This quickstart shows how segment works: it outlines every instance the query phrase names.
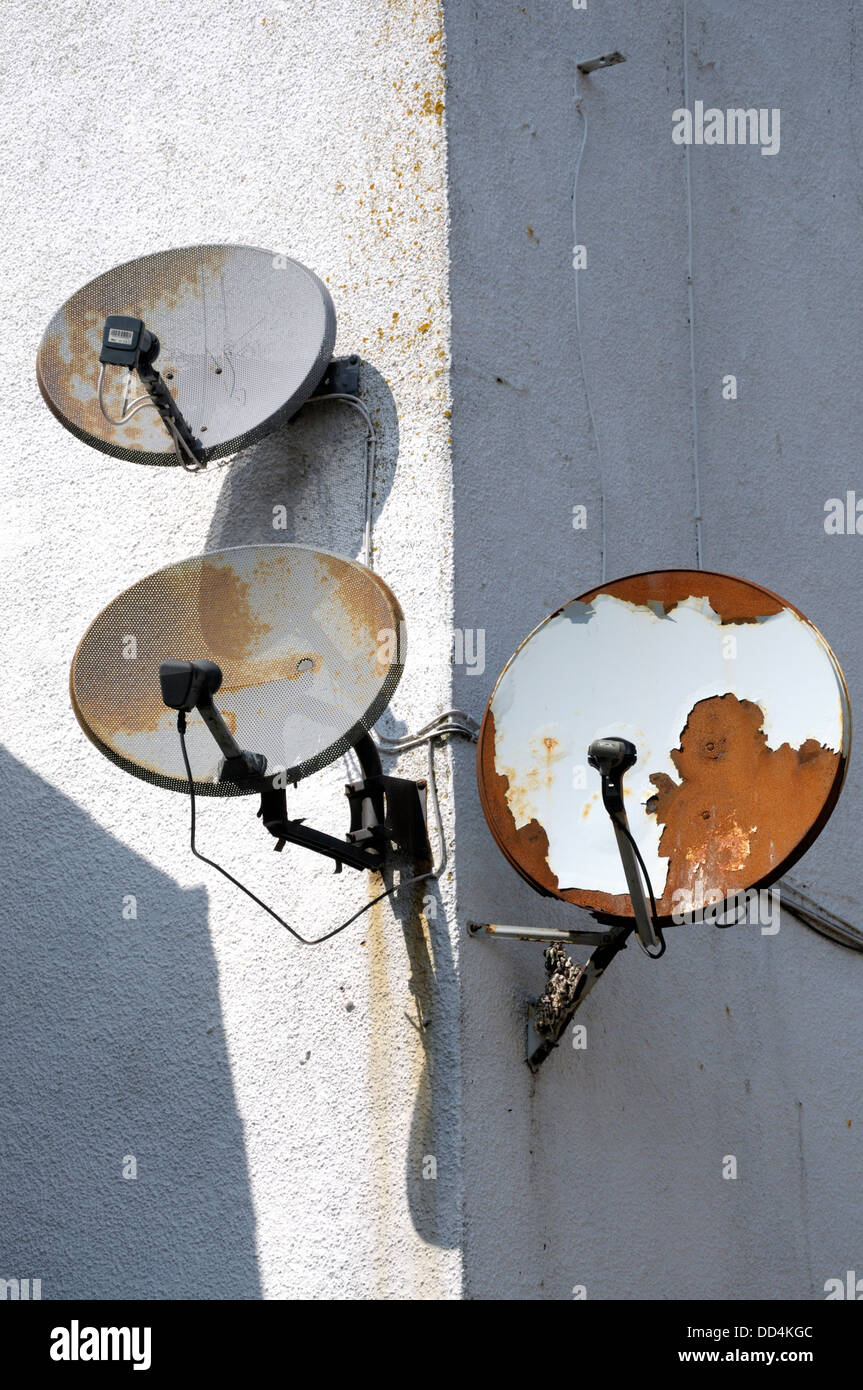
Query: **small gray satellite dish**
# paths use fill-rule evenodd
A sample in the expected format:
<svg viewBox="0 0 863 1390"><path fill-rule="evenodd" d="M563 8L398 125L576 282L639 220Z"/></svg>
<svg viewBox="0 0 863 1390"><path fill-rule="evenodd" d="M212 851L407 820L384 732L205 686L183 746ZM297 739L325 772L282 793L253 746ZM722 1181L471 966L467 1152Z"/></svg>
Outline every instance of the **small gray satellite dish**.
<svg viewBox="0 0 863 1390"><path fill-rule="evenodd" d="M180 455L158 410L141 408L120 425L139 383L134 373L114 364L99 368L108 316L120 316L125 324L111 342L131 341L126 325L139 320L158 341L154 363L181 421L186 424L198 464L226 457L251 444L297 412L325 376L335 340L336 318L330 294L320 280L300 263L265 250L240 245L200 245L153 254L120 265L83 286L56 312L45 332L37 354L37 378L44 399L61 423L80 439L109 455L151 465L176 464Z"/></svg>

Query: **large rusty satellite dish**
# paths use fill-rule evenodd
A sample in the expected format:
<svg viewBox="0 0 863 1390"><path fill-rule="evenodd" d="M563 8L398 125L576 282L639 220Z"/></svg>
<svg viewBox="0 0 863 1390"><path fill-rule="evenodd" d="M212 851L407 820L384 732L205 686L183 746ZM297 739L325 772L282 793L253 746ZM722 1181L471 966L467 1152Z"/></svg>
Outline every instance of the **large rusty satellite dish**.
<svg viewBox="0 0 863 1390"><path fill-rule="evenodd" d="M223 458L254 442L297 411L325 375L335 339L336 315L327 289L313 273L297 262L258 248L232 245L201 245L157 253L125 263L92 280L69 299L51 319L38 350L36 377L51 412L77 437L110 455L147 464L176 464L178 459L171 439L155 410L142 408L126 425L112 425L103 415L98 402L99 354L105 317L116 314L140 318L160 341L157 367L198 443L201 462ZM104 399L108 414L119 419L137 386L133 373L116 368L105 377Z"/></svg>
<svg viewBox="0 0 863 1390"><path fill-rule="evenodd" d="M216 661L224 676L214 703L241 745L266 756L269 775L283 769L291 782L324 767L357 743L383 713L401 676L405 654L404 622L399 603L384 582L358 562L297 545L250 545L210 553L167 566L116 597L90 626L73 657L70 685L73 708L86 734L109 759L141 779L187 793L188 789L173 711L162 702L159 663L171 659ZM239 795L244 790L229 782L217 782L220 753L198 712L189 716L187 744L196 791L211 795Z"/></svg>
<svg viewBox="0 0 863 1390"><path fill-rule="evenodd" d="M820 833L838 799L850 750L851 714L842 668L822 635L795 607L758 585L717 573L667 569L611 581L576 598L543 621L512 656L495 685L481 728L478 755L479 790L486 819L503 854L535 889L587 909L602 919L632 920L632 909L610 819L604 810L596 777L587 771L587 746L597 737L620 736L636 744L639 760L627 776L626 813L653 883L660 920L770 884L789 869Z"/></svg>

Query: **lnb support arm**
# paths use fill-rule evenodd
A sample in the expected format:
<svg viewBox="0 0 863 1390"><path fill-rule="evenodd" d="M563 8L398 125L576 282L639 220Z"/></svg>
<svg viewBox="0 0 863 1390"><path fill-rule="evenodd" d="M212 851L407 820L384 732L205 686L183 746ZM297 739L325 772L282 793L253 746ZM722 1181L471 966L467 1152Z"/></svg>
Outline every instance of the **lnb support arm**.
<svg viewBox="0 0 863 1390"><path fill-rule="evenodd" d="M164 704L179 711L181 720L193 709L197 710L224 757L218 779L261 793L258 816L275 840L278 852L290 841L333 859L339 872L343 863L359 870L379 871L394 851L423 866L431 857L426 824L425 783L384 775L376 745L367 733L354 746L364 776L345 787L350 809L350 827L344 841L308 826L303 819L288 817L286 790L290 775L284 771L268 774L265 756L241 749L212 699L222 684L222 671L213 661L202 659L196 661L168 660L160 665L160 682Z"/></svg>
<svg viewBox="0 0 863 1390"><path fill-rule="evenodd" d="M603 804L611 819L635 918L635 931L640 943L648 953L663 945L644 891L634 839L629 829L623 794L623 775L637 760L637 751L634 744L617 736L596 739L588 748L588 763L601 774Z"/></svg>
<svg viewBox="0 0 863 1390"><path fill-rule="evenodd" d="M203 468L205 464L201 442L194 435L155 364L160 348L158 337L144 325L143 320L126 315L108 315L105 321L100 356L101 372L109 365L123 366L137 373L152 404L158 412L182 461L183 452L194 468ZM110 421L115 424L125 424L136 411L132 410L128 415ZM102 406L100 375L99 401Z"/></svg>

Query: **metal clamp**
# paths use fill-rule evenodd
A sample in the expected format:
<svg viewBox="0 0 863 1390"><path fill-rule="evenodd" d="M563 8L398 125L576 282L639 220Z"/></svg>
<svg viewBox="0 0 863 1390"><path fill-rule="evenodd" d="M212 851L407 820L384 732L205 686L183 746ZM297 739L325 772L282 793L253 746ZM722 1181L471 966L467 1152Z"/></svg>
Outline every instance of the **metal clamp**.
<svg viewBox="0 0 863 1390"><path fill-rule="evenodd" d="M621 63L626 61L625 55L617 51L610 53L591 60L586 60L577 64L578 71L585 75L597 70Z"/></svg>

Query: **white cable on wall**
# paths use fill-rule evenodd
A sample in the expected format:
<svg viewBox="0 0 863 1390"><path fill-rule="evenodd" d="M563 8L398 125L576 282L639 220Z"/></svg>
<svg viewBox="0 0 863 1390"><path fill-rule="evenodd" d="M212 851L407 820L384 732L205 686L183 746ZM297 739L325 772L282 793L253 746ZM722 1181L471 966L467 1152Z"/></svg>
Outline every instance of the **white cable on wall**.
<svg viewBox="0 0 863 1390"><path fill-rule="evenodd" d="M690 146L686 142L684 150L687 221L687 286L691 383L691 407L694 493L695 501L695 533L696 567L702 569L702 527L698 435L694 310L693 264L693 233L692 190L690 160ZM683 106L689 111L687 0L683 0Z"/></svg>
<svg viewBox="0 0 863 1390"><path fill-rule="evenodd" d="M601 553L600 557L601 583L606 582L606 504L604 470L601 443L593 408L583 344L580 298L580 271L574 266L575 288L576 337L586 403L590 425L596 445L600 500L600 511ZM583 134L574 172L572 199L572 232L573 248L579 245L577 230L577 193L580 169L588 135L588 118L581 99L576 99L575 107L583 122Z"/></svg>

